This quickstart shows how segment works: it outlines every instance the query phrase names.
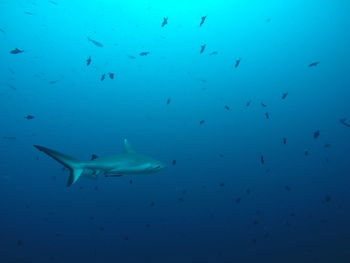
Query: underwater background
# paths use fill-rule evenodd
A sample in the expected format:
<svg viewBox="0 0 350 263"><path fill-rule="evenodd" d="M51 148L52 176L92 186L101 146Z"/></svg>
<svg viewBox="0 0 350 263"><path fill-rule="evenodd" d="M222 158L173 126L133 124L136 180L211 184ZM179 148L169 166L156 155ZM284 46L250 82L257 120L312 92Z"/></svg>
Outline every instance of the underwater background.
<svg viewBox="0 0 350 263"><path fill-rule="evenodd" d="M233 0L227 1L87 0L0 0L0 119L0 262L329 262L350 262L350 168L349 164L350 132L350 50L350 2L346 0ZM92 155L105 156L121 153L124 137L139 152L166 163L167 167L158 173L108 178L101 176L96 180L81 178L71 187L66 187L68 170L33 147L36 143L88 161Z"/></svg>

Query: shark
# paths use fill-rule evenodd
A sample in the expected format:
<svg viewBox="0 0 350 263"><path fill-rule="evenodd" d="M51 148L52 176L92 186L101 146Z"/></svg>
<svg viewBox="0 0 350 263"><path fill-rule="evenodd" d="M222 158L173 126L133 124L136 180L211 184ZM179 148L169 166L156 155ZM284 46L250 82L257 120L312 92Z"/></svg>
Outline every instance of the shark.
<svg viewBox="0 0 350 263"><path fill-rule="evenodd" d="M106 177L118 177L131 174L148 174L155 173L166 167L165 164L148 156L137 153L135 151L129 143L127 139L124 139L122 152L116 155L103 157L99 157L89 161L81 161L73 157L45 147L37 145L32 145L36 148L61 164L69 170L69 174L67 183L67 187L72 185L81 177L85 177L95 179L102 174Z"/></svg>

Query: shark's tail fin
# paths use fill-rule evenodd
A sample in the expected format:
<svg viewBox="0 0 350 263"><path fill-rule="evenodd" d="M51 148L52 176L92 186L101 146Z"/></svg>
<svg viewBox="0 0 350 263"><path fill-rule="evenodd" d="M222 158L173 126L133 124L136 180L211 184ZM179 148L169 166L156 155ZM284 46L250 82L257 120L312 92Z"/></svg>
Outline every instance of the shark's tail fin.
<svg viewBox="0 0 350 263"><path fill-rule="evenodd" d="M34 145L34 147L50 156L50 157L54 159L69 169L70 172L69 177L67 182L67 186L70 186L77 181L83 172L84 169L83 162L80 161L74 158L64 154L48 148L36 145Z"/></svg>

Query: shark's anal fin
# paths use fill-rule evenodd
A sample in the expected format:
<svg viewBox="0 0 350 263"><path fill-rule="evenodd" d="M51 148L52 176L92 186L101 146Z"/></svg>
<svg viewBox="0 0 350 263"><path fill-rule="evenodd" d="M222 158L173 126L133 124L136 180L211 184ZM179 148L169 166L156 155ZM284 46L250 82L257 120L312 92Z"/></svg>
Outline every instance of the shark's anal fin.
<svg viewBox="0 0 350 263"><path fill-rule="evenodd" d="M55 160L63 165L67 168L68 168L70 172L67 183L67 186L70 186L77 181L82 174L84 170L84 166L83 163L76 159L72 157L56 151L42 146L34 145L34 147L48 155Z"/></svg>

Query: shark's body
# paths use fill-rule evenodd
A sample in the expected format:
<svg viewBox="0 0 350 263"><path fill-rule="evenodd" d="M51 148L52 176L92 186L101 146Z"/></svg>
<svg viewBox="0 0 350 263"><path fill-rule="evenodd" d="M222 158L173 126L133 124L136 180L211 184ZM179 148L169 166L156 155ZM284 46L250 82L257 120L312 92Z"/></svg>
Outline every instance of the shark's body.
<svg viewBox="0 0 350 263"><path fill-rule="evenodd" d="M145 174L154 173L165 167L164 164L150 157L139 154L134 151L126 139L124 141L124 148L123 152L117 155L105 157L97 158L93 160L84 162L64 154L48 148L36 145L33 146L45 153L69 169L70 173L68 179L67 186L70 186L78 180L82 176L91 178L95 178L99 175L103 174L107 177L114 177L129 174Z"/></svg>

